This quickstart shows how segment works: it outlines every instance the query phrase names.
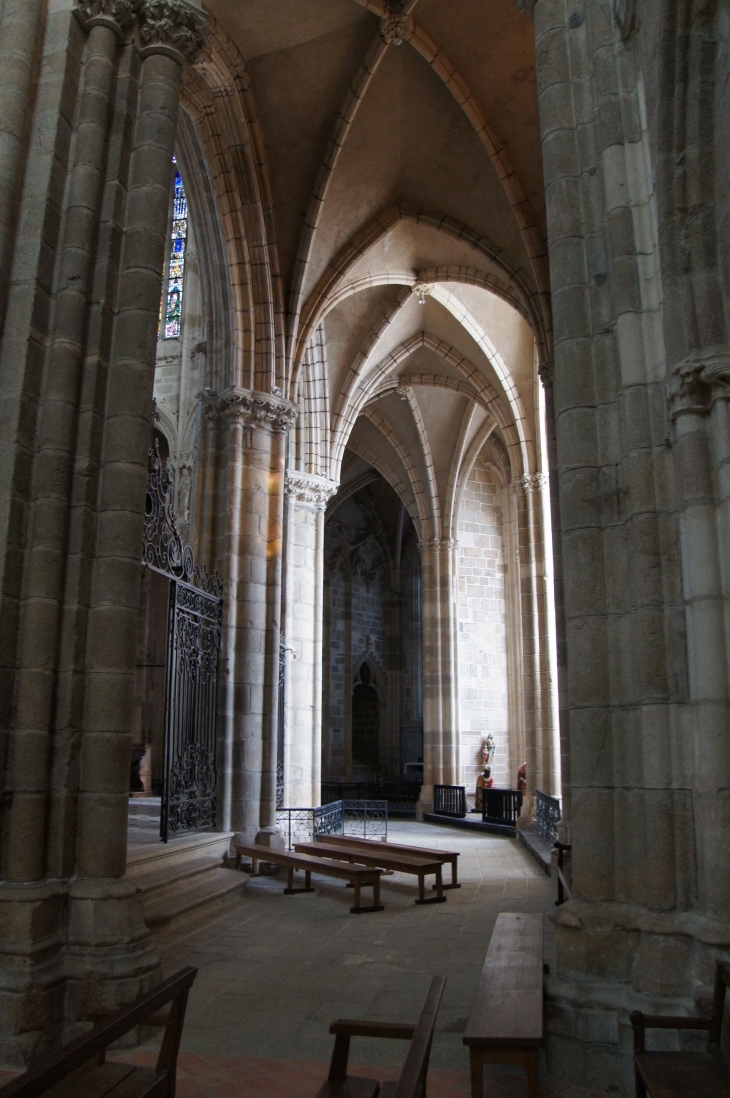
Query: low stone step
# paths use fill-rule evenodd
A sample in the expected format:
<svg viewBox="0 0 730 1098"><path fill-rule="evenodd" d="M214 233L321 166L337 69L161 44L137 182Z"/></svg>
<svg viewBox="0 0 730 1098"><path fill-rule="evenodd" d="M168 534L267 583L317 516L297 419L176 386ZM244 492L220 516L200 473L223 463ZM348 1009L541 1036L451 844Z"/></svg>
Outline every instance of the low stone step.
<svg viewBox="0 0 730 1098"><path fill-rule="evenodd" d="M142 900L145 906L150 902L156 902L190 886L195 883L194 878L210 873L223 866L221 857L191 858L185 861L159 865L155 863L148 863L145 868L132 868L128 875L138 884L142 892Z"/></svg>
<svg viewBox="0 0 730 1098"><path fill-rule="evenodd" d="M130 834L127 858L127 873L131 875L168 865L186 862L193 858L208 856L215 856L222 860L229 847L233 832L201 832L173 838L167 843L158 842L134 844L134 834Z"/></svg>
<svg viewBox="0 0 730 1098"><path fill-rule="evenodd" d="M246 874L233 870L220 867L204 874L198 882L190 883L188 887L166 898L148 903L143 901L145 921L149 929L155 931L172 929L194 916L211 914L225 906L230 899L241 893L249 878Z"/></svg>

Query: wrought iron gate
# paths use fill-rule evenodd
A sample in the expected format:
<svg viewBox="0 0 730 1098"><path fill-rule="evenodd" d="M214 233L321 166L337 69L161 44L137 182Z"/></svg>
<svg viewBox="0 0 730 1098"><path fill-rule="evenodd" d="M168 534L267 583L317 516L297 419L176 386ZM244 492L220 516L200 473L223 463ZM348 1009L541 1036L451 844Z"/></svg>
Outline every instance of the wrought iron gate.
<svg viewBox="0 0 730 1098"><path fill-rule="evenodd" d="M166 576L170 581L160 837L165 843L170 836L187 831L214 827L216 822L216 755L218 672L221 637L222 607L222 585L217 575L195 565L192 549L183 543L174 513L174 483L172 471L163 466L156 449L151 449L149 462L143 564Z"/></svg>

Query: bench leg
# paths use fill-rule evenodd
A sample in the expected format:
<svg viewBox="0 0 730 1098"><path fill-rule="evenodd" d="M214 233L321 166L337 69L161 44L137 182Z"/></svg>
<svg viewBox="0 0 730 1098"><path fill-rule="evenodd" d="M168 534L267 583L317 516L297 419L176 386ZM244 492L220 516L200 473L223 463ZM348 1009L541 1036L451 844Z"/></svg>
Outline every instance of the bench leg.
<svg viewBox="0 0 730 1098"><path fill-rule="evenodd" d="M441 867L439 867L435 874L435 883L434 888L437 892L437 896L425 898L424 873L419 873L419 897L415 902L418 904L428 904L445 902L446 898L443 894Z"/></svg>
<svg viewBox="0 0 730 1098"><path fill-rule="evenodd" d="M528 1098L540 1098L540 1090L538 1066L538 1055L536 1050L529 1050L525 1052L525 1068L527 1079L527 1088Z"/></svg>
<svg viewBox="0 0 730 1098"><path fill-rule="evenodd" d="M383 906L379 903L380 898L379 891L379 874L374 874L372 881L362 881L358 878L354 883L355 894L354 897L355 903L350 909L350 913L363 913L379 911L383 910ZM361 906L361 887L366 885L373 887L373 903L369 906Z"/></svg>
<svg viewBox="0 0 730 1098"><path fill-rule="evenodd" d="M305 886L302 888L295 888L293 876L294 874L294 867L290 865L287 869L287 887L284 891L285 894L297 894L315 891L311 886L311 871L305 871Z"/></svg>
<svg viewBox="0 0 730 1098"><path fill-rule="evenodd" d="M483 1061L479 1050L471 1047L470 1052L471 1088L471 1098L483 1098Z"/></svg>

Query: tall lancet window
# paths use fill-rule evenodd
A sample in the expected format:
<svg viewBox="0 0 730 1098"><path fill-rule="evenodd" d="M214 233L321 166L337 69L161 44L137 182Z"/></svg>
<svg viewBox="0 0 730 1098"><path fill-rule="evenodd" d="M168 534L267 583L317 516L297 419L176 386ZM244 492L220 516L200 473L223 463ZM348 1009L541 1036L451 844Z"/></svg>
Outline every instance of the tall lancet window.
<svg viewBox="0 0 730 1098"><path fill-rule="evenodd" d="M185 257L188 229L188 209L186 196L181 175L176 166L175 172L171 229L171 242L166 284L166 291L163 295L161 323L161 336L166 339L178 339L181 334L181 326L185 271Z"/></svg>

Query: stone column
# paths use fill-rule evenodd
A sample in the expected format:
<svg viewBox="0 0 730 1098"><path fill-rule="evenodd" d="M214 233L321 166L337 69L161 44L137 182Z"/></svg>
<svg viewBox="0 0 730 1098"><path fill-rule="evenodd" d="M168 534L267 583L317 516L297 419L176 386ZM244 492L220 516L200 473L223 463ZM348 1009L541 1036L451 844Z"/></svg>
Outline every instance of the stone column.
<svg viewBox="0 0 730 1098"><path fill-rule="evenodd" d="M142 536L160 292L167 241L170 175L183 70L202 48L205 15L182 0L161 6L145 0L136 9L135 37L142 60L117 289L117 304L106 383L104 419L86 644L86 677L79 765L79 787L74 879L69 887L68 973L74 978L73 1010L83 1011L89 977L103 984L98 994L108 1005L128 1000L153 963L134 885L125 880L128 789ZM117 5L96 0L81 5L82 18L104 20Z"/></svg>
<svg viewBox="0 0 730 1098"><path fill-rule="evenodd" d="M166 241L170 164L182 68L202 43L203 14L179 0L166 4L162 20L158 3L90 0L74 8L50 7L38 70L39 106L33 115L15 251L0 356L2 386L22 415L2 439L9 451L2 463L11 506L3 580L2 648L7 696L16 702L3 716L5 787L1 833L4 913L0 1011L3 1059L23 1064L41 1051L39 1043L68 1039L91 1007L130 1000L158 966L133 888L124 880L129 754L146 459L162 266ZM118 200L110 220L123 225L124 245L109 263L101 198L112 176ZM100 299L117 312L109 360L105 359L92 318ZM92 446L85 431L83 389L92 375L94 381ZM121 152L134 128L130 174ZM131 57L143 57L140 89ZM2 19L18 12L13 2L3 4ZM28 2L24 13L32 23L37 5ZM76 509L85 510L84 520L75 524ZM90 591L79 579L91 576Z"/></svg>
<svg viewBox="0 0 730 1098"><path fill-rule="evenodd" d="M19 210L19 194L28 142L34 95L33 80L36 70L42 37L45 8L43 0L5 0L0 9L0 330L5 318L5 304Z"/></svg>
<svg viewBox="0 0 730 1098"><path fill-rule="evenodd" d="M693 795L699 908L710 918L727 920L730 912L730 780L730 690L728 666L728 605L730 601L730 581L726 564L730 550L730 483L727 475L730 459L730 354L713 354L704 360L694 359L676 369L672 380L671 410L675 428L681 507L680 532L684 597L686 610L689 681L693 718Z"/></svg>
<svg viewBox="0 0 730 1098"><path fill-rule="evenodd" d="M434 538L420 544L422 567L423 655L424 782L417 808L419 815L433 810L433 784L461 784L459 747L456 640L457 582L457 542L447 538Z"/></svg>
<svg viewBox="0 0 730 1098"><path fill-rule="evenodd" d="M226 578L224 634L228 637L228 656L223 688L225 702L220 756L224 826L234 830L239 841L275 842L276 741L278 718L278 671L280 628L282 529L284 485L284 438L296 415L296 407L280 397L233 387L220 394L214 413L227 425L229 444L221 448L225 463L221 503L227 515L223 558L216 556L216 566Z"/></svg>
<svg viewBox="0 0 730 1098"><path fill-rule="evenodd" d="M292 470L286 474L286 491L290 507L285 604L286 612L282 627L286 650L284 750L284 803L286 807L310 807L320 804L322 738L323 585L324 547L324 515L328 500L337 492L338 484L326 478Z"/></svg>

